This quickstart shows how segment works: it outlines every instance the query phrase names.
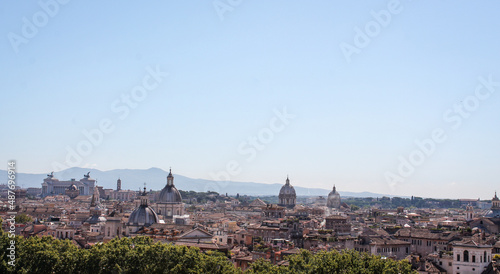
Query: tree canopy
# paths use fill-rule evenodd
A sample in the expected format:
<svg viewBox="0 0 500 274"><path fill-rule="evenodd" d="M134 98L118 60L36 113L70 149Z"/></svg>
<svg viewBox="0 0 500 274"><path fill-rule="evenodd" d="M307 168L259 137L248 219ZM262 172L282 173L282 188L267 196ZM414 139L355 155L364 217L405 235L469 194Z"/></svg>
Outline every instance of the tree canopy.
<svg viewBox="0 0 500 274"><path fill-rule="evenodd" d="M26 214L23 213L18 215L15 218L15 222L18 223L29 223L33 221L32 217Z"/></svg>
<svg viewBox="0 0 500 274"><path fill-rule="evenodd" d="M411 266L407 260L397 261L390 259L383 259L379 256L372 255L365 253L360 253L354 250L334 251L328 252L324 251L314 254L306 250L302 250L299 254L289 256L286 260L290 261L288 266L276 266L267 261L260 260L252 264L246 273L309 273L313 274L332 273L386 273L390 274L403 273L412 273Z"/></svg>
<svg viewBox="0 0 500 274"><path fill-rule="evenodd" d="M7 248L13 238L9 238L7 232L0 236L0 273L146 273L243 273L240 269L236 268L224 254L216 252L210 252L202 253L199 249L162 243L154 243L152 239L145 237L114 239L107 243L94 245L91 249L81 249L68 240L59 240L48 236L24 238L16 235L16 262L14 267L8 265ZM287 257L290 266L278 266L263 260L256 261L245 273L411 273L410 264L406 261L396 261L354 251L330 252L321 252L314 255L304 249L301 253Z"/></svg>

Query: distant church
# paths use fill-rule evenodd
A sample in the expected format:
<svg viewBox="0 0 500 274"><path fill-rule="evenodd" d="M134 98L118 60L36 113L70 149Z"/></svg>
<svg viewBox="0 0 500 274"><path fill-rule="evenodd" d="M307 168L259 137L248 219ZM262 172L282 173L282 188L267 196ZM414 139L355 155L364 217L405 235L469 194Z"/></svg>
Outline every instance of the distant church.
<svg viewBox="0 0 500 274"><path fill-rule="evenodd" d="M500 233L500 200L497 196L496 191L495 194L491 201L492 203L491 209L482 217L474 218L472 211L472 208L467 208L466 212L467 216L467 220L471 228L478 228L492 234L496 234Z"/></svg>
<svg viewBox="0 0 500 274"><path fill-rule="evenodd" d="M184 215L184 205L182 202L182 198L180 193L177 189L174 184L174 177L170 169L169 175L167 177L167 183L160 193L156 205L156 213L163 216L165 220L166 219L173 219L173 215Z"/></svg>
<svg viewBox="0 0 500 274"><path fill-rule="evenodd" d="M279 204L277 205L289 208L294 208L296 203L296 193L294 188L290 183L288 176L287 175L286 183L282 187L280 190L279 195Z"/></svg>
<svg viewBox="0 0 500 274"><path fill-rule="evenodd" d="M174 178L170 168L170 171L167 177L167 183L160 193L156 205L156 210L151 206L149 204L149 200L146 192L146 188L144 186L144 190L140 195L140 205L131 213L126 225L127 227L126 231L127 235L135 233L143 227L148 227L154 224L159 223L161 218L162 219L167 222L173 221L174 217L177 216L184 215L184 203L182 203L182 198L180 193L174 185Z"/></svg>
<svg viewBox="0 0 500 274"><path fill-rule="evenodd" d="M152 207L148 205L148 198L146 190L146 187L144 187L144 191L140 195L140 204L130 215L127 223L126 224L127 228L126 232L128 236L129 235L136 232L143 227L148 227L159 222L159 219L156 213Z"/></svg>
<svg viewBox="0 0 500 274"><path fill-rule="evenodd" d="M333 190L329 193L327 203L327 207L330 208L340 210L341 204L341 199L340 195L336 190L335 184L333 187Z"/></svg>
<svg viewBox="0 0 500 274"><path fill-rule="evenodd" d="M492 206L486 217L491 218L500 218L500 200L497 196L496 190L493 198L492 199Z"/></svg>

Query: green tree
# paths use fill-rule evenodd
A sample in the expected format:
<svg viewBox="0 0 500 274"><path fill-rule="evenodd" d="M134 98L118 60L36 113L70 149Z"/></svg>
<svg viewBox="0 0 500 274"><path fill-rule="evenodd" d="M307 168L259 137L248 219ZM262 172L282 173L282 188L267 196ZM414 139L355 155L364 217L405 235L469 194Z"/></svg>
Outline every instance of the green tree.
<svg viewBox="0 0 500 274"><path fill-rule="evenodd" d="M355 211L359 209L360 207L356 205L352 204L350 206L352 211Z"/></svg>
<svg viewBox="0 0 500 274"><path fill-rule="evenodd" d="M389 259L382 259L381 257L372 255L365 253L360 253L353 250L347 250L340 252L335 251L327 252L320 252L313 255L308 251L304 250L299 253L288 257L289 267L278 267L273 265L266 261L255 261L247 271L247 273L317 273L321 274L332 273L412 273L411 266L407 261L396 261Z"/></svg>
<svg viewBox="0 0 500 274"><path fill-rule="evenodd" d="M29 223L33 221L34 220L30 217L32 216L27 215L23 213L18 215L15 218L15 222L18 223Z"/></svg>
<svg viewBox="0 0 500 274"><path fill-rule="evenodd" d="M265 260L261 258L251 264L249 268L245 271L245 273L254 274L259 274L276 273L280 274L283 273L287 273L289 272L287 267L283 266L279 266L272 264L268 261Z"/></svg>
<svg viewBox="0 0 500 274"><path fill-rule="evenodd" d="M7 265L8 260L6 251L10 240L6 234L0 236L0 256L2 260L0 267L0 273L127 273L235 273L239 272L224 255L215 252L203 253L196 248L159 243L153 243L152 239L145 237L115 239L105 244L98 244L89 249L80 249L68 240L58 240L51 237L31 237L27 239L20 237L16 237L16 264L14 268Z"/></svg>
<svg viewBox="0 0 500 274"><path fill-rule="evenodd" d="M216 252L201 253L200 249L157 242L155 244L151 238L145 237L114 239L107 243L94 245L91 249L81 249L68 240L60 240L49 237L35 237L25 238L21 237L9 238L5 232L0 237L0 273L149 273L220 273L224 274L241 273L228 259L224 254ZM303 250L298 254L287 257L289 266L278 266L262 259L253 263L245 273L383 273L411 273L411 265L406 261L396 261L350 250L339 252L335 251L313 254L308 251ZM16 263L14 267L8 265L7 248L11 245L10 240L16 241Z"/></svg>

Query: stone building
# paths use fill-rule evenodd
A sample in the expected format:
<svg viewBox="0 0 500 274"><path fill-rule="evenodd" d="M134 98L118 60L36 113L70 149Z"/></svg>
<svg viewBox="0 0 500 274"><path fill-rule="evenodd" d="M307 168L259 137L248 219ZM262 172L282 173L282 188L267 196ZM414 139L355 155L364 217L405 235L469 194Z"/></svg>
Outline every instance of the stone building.
<svg viewBox="0 0 500 274"><path fill-rule="evenodd" d="M278 206L270 204L263 207L262 208L262 216L266 218L284 218L285 216L285 208L281 206Z"/></svg>
<svg viewBox="0 0 500 274"><path fill-rule="evenodd" d="M94 194L92 195L92 199L89 208L90 217L83 223L86 229L91 232L96 232L101 233L106 222L106 218L104 216L106 209L101 205L100 200L100 194L96 186L94 189Z"/></svg>
<svg viewBox="0 0 500 274"><path fill-rule="evenodd" d="M409 254L409 243L400 240L389 238L379 238L375 237L370 239L369 245L370 253L376 255L385 257L392 258L399 260L406 258Z"/></svg>
<svg viewBox="0 0 500 274"><path fill-rule="evenodd" d="M427 229L401 228L403 229L398 230L394 235L395 238L410 243L410 252L418 254L422 256L426 256L431 253L443 251L452 251L452 247L451 245L452 241L459 240L460 238L459 232L455 231L431 231Z"/></svg>
<svg viewBox="0 0 500 274"><path fill-rule="evenodd" d="M104 227L104 239L112 239L116 237L120 238L124 233L125 231L125 227L123 222L122 224L122 217L115 211L113 211L110 215L106 216L107 220Z"/></svg>
<svg viewBox="0 0 500 274"><path fill-rule="evenodd" d="M492 261L492 246L488 244L482 244L478 242L471 240L464 240L453 244L453 274L466 273L482 273L488 266Z"/></svg>
<svg viewBox="0 0 500 274"><path fill-rule="evenodd" d="M287 177L285 185L282 186L279 193L279 206L288 207L286 208L291 208L295 207L296 201L296 193L294 188L290 183L289 178Z"/></svg>
<svg viewBox="0 0 500 274"><path fill-rule="evenodd" d="M395 259L400 260L406 257L411 254L410 245L407 241L397 239L393 237L383 230L377 230L365 228L361 235L356 239L354 245L354 249L361 252L367 252L371 254Z"/></svg>
<svg viewBox="0 0 500 274"><path fill-rule="evenodd" d="M105 197L110 200L127 201L131 201L137 198L137 191L130 190L126 190L122 189L122 183L121 179L117 179L117 185L116 190L110 189L106 189L105 191L106 193L104 197Z"/></svg>
<svg viewBox="0 0 500 274"><path fill-rule="evenodd" d="M118 191L111 191L108 196L110 200L127 201L131 201L137 198L137 191L129 190L120 190Z"/></svg>
<svg viewBox="0 0 500 274"><path fill-rule="evenodd" d="M61 224L54 230L56 230L55 235L54 237L58 239L73 239L76 233L76 229L66 225L67 224Z"/></svg>
<svg viewBox="0 0 500 274"><path fill-rule="evenodd" d="M283 238L287 238L286 230L281 228L280 221L264 221L260 224L250 224L247 228L248 232L251 236L255 238L260 236L264 242L269 242L273 239Z"/></svg>
<svg viewBox="0 0 500 274"><path fill-rule="evenodd" d="M495 195L492 199L492 204L490 209L484 217L474 218L468 223L471 228L478 228L482 230L492 234L496 234L500 233L500 201L495 191Z"/></svg>
<svg viewBox="0 0 500 274"><path fill-rule="evenodd" d="M73 185L75 185L79 191L79 195L91 195L95 186L96 180L91 178L90 177L89 173L85 174L83 178L78 181L74 179L67 181L61 181L54 177L53 171L43 180L42 187L42 192L41 196L44 197L51 195L66 194L66 190Z"/></svg>
<svg viewBox="0 0 500 274"><path fill-rule="evenodd" d="M333 215L326 217L325 223L325 227L326 229L330 229L334 231L339 235L346 235L350 234L351 230L351 224L347 222L347 217L342 216L338 215Z"/></svg>
<svg viewBox="0 0 500 274"><path fill-rule="evenodd" d="M496 234L500 233L500 218L499 218L478 217L480 218L476 218L470 222L469 226L472 228L477 228L481 229L481 230L491 234Z"/></svg>
<svg viewBox="0 0 500 274"><path fill-rule="evenodd" d="M493 198L492 199L492 206L486 217L491 218L500 218L500 200L497 196L497 195L496 191L495 194Z"/></svg>

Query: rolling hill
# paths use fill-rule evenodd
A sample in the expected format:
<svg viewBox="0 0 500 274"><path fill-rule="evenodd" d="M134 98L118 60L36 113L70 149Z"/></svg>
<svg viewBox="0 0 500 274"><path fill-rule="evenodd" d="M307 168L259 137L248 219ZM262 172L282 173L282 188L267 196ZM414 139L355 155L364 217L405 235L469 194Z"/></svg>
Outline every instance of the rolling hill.
<svg viewBox="0 0 500 274"><path fill-rule="evenodd" d="M116 182L119 177L122 181L122 189L140 189L146 183L148 189L159 190L163 188L166 183L166 178L168 172L159 168L139 169L118 169L106 171L102 171L94 169L74 167L58 172L54 172L54 177L60 180L69 180L73 178L79 181L89 170L91 178L97 179L97 184L106 188L116 188ZM250 182L236 182L232 181L224 182L202 179L195 179L184 176L178 174L174 174L176 187L186 191L191 191L203 192L209 190L224 194L234 195L238 193L241 195L264 196L277 195L283 183L269 184ZM46 178L47 174L39 174L17 173L17 185L24 188L33 187L40 188L44 178ZM298 196L327 196L331 189L308 188L297 186L294 187ZM359 197L372 197L393 196L367 192L349 192L339 191L342 196ZM0 170L0 178L7 178L6 170Z"/></svg>

